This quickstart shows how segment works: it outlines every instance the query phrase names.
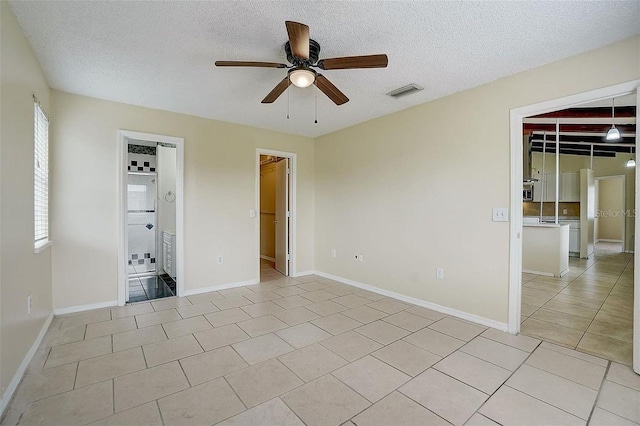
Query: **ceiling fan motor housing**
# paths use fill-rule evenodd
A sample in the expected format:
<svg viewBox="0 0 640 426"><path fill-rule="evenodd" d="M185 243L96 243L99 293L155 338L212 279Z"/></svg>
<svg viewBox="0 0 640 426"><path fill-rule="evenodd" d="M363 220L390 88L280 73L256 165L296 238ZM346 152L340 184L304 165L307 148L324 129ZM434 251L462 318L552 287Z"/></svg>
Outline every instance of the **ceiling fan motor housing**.
<svg viewBox="0 0 640 426"><path fill-rule="evenodd" d="M286 42L284 47L288 62L292 64L297 67L308 67L314 64L318 61L320 53L320 47L319 43L312 39L309 39L309 59L302 59L294 56L291 50L290 43L289 41Z"/></svg>

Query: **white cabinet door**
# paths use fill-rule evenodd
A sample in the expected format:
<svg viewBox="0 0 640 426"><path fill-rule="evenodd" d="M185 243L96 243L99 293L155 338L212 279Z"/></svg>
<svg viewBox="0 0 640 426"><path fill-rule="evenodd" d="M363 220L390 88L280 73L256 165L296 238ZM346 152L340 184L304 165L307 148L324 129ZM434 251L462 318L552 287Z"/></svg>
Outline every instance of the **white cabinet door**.
<svg viewBox="0 0 640 426"><path fill-rule="evenodd" d="M555 202L556 196L556 173L552 174L545 174L545 189L544 202ZM561 188L561 181L560 186Z"/></svg>
<svg viewBox="0 0 640 426"><path fill-rule="evenodd" d="M574 172L562 172L562 189L561 196L560 200L566 202L580 202L580 174L579 170Z"/></svg>

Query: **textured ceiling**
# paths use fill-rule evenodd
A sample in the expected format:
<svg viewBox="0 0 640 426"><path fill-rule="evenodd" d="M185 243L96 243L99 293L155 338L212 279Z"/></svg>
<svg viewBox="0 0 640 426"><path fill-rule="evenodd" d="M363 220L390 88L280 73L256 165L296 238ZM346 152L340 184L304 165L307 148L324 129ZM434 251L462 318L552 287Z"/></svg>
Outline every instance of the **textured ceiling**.
<svg viewBox="0 0 640 426"><path fill-rule="evenodd" d="M11 1L11 5L35 51L52 88L73 93L314 137L519 72L615 42L640 32L640 1L528 2L463 2L435 1L413 2L265 1L247 1L175 2L99 1ZM320 92L318 96L318 124L314 124L314 88L290 88L290 119L286 120L287 92L269 106L259 102L287 74L284 69L215 68L215 60L252 60L286 62L283 45L286 40L285 19L309 24L311 37L321 44L320 58L381 53L388 53L389 65L387 69L324 71L325 75L351 99L347 104L337 107ZM400 99L389 98L385 93L411 82L425 87L423 91Z"/></svg>

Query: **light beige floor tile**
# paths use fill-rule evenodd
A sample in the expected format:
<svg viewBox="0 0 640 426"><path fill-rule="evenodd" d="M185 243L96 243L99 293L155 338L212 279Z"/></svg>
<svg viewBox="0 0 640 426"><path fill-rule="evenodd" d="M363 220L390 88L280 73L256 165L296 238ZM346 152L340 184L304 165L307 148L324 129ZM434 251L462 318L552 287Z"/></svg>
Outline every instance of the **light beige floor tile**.
<svg viewBox="0 0 640 426"><path fill-rule="evenodd" d="M530 318L555 324L571 328L585 332L591 323L592 319L589 319L561 312L547 309L544 306L536 311Z"/></svg>
<svg viewBox="0 0 640 426"><path fill-rule="evenodd" d="M298 288L297 286L288 286L290 287L286 287L275 289L274 288L273 292L283 297L287 297L301 294L306 292L306 290Z"/></svg>
<svg viewBox="0 0 640 426"><path fill-rule="evenodd" d="M146 345L147 344L159 342L168 339L161 325L156 325L140 329L113 335L113 348L114 352L129 349L134 347Z"/></svg>
<svg viewBox="0 0 640 426"><path fill-rule="evenodd" d="M255 303L259 303L277 299L279 299L283 296L270 291L262 291L251 294L247 294L243 296L248 299Z"/></svg>
<svg viewBox="0 0 640 426"><path fill-rule="evenodd" d="M168 340L143 346L144 355L148 366L151 367L173 361L202 352L204 351L193 335L187 335Z"/></svg>
<svg viewBox="0 0 640 426"><path fill-rule="evenodd" d="M230 297L224 299L220 299L212 301L220 310L225 310L253 304L252 301L242 296L236 296Z"/></svg>
<svg viewBox="0 0 640 426"><path fill-rule="evenodd" d="M32 402L65 392L70 391L74 388L74 383L78 366L74 363L46 369L38 369L33 371L29 371L24 377L17 390L14 398L11 404L15 406L19 406L23 407Z"/></svg>
<svg viewBox="0 0 640 426"><path fill-rule="evenodd" d="M169 309L162 311L138 315L135 316L138 328L142 328L173 321L181 320L182 318L175 309Z"/></svg>
<svg viewBox="0 0 640 426"><path fill-rule="evenodd" d="M37 401L29 405L20 421L22 425L46 424L51 425L83 425L111 415L113 411L113 397L111 381L106 381L80 389L68 392Z"/></svg>
<svg viewBox="0 0 640 426"><path fill-rule="evenodd" d="M571 304L563 303L554 301L550 301L544 305L545 309L553 310L581 317L588 319L593 319L598 311L597 309L587 308Z"/></svg>
<svg viewBox="0 0 640 426"><path fill-rule="evenodd" d="M161 365L127 375L115 378L113 385L113 389L115 397L115 412L117 413L176 392L183 390L189 387L188 382L178 362L177 361Z"/></svg>
<svg viewBox="0 0 640 426"><path fill-rule="evenodd" d="M434 369L429 369L399 389L399 391L455 425L463 425L485 401L489 396Z"/></svg>
<svg viewBox="0 0 640 426"><path fill-rule="evenodd" d="M481 336L516 348L528 352L532 352L542 341L523 335L514 335L491 328L490 328L483 332Z"/></svg>
<svg viewBox="0 0 640 426"><path fill-rule="evenodd" d="M237 323L237 325L243 329L246 333L252 337L256 337L265 334L280 330L288 327L288 325L272 315L266 315L261 317Z"/></svg>
<svg viewBox="0 0 640 426"><path fill-rule="evenodd" d="M332 337L332 335L318 327L310 323L304 323L299 325L281 330L276 332L277 335L295 348L300 348L326 339Z"/></svg>
<svg viewBox="0 0 640 426"><path fill-rule="evenodd" d="M460 340L469 341L486 330L486 327L479 326L460 321L454 318L448 317L429 325L429 328L458 339Z"/></svg>
<svg viewBox="0 0 640 426"><path fill-rule="evenodd" d="M216 291L208 292L195 295L187 297L193 304L200 304L212 302L213 300L217 300L225 298L225 297Z"/></svg>
<svg viewBox="0 0 640 426"><path fill-rule="evenodd" d="M481 391L490 395L498 389L513 372L460 351L456 351L433 366L433 368L459 380Z"/></svg>
<svg viewBox="0 0 640 426"><path fill-rule="evenodd" d="M528 352L522 351L513 347L496 342L482 337L478 337L473 340L462 347L461 351L511 371L515 371L525 360L529 356Z"/></svg>
<svg viewBox="0 0 640 426"><path fill-rule="evenodd" d="M507 381L507 385L511 387L561 409L585 420L588 420L592 408L595 402L597 395L597 391L588 387L584 386L558 376L525 364L518 369Z"/></svg>
<svg viewBox="0 0 640 426"><path fill-rule="evenodd" d="M334 377L330 375L326 375L294 390L280 397L306 425L311 426L337 425L341 424L371 405L368 401Z"/></svg>
<svg viewBox="0 0 640 426"><path fill-rule="evenodd" d="M301 280L301 284L298 285L299 288L303 289L308 292L311 292L328 288L331 286L327 284L315 281L309 282L302 282Z"/></svg>
<svg viewBox="0 0 640 426"><path fill-rule="evenodd" d="M306 306L305 308L310 310L321 316L327 316L332 315L336 313L348 310L348 308L344 306L334 302L330 300L326 300L321 302L311 304Z"/></svg>
<svg viewBox="0 0 640 426"><path fill-rule="evenodd" d="M465 424L465 426L499 426L499 424L488 418L476 412Z"/></svg>
<svg viewBox="0 0 640 426"><path fill-rule="evenodd" d="M153 308L150 302L145 303L139 303L127 305L119 307L111 308L111 318L116 319L147 313L154 312Z"/></svg>
<svg viewBox="0 0 640 426"><path fill-rule="evenodd" d="M228 384L222 377L163 398L158 401L165 425L208 425L216 423L244 411L245 407Z"/></svg>
<svg viewBox="0 0 640 426"><path fill-rule="evenodd" d="M380 343L386 345L402 338L410 334L409 331L383 321L376 321L354 329L354 331Z"/></svg>
<svg viewBox="0 0 640 426"><path fill-rule="evenodd" d="M345 360L329 350L318 344L316 344L300 349L299 349L281 356L278 359L299 377L306 382L308 382L331 372L347 364Z"/></svg>
<svg viewBox="0 0 640 426"><path fill-rule="evenodd" d="M382 345L366 337L352 331L347 332L329 339L322 341L321 344L333 352L350 362L362 357L382 347Z"/></svg>
<svg viewBox="0 0 640 426"><path fill-rule="evenodd" d="M540 290L557 293L563 289L568 285L568 282L553 283L541 282L537 280L533 280L523 284L523 288L527 288Z"/></svg>
<svg viewBox="0 0 640 426"><path fill-rule="evenodd" d="M246 426L267 425L290 426L305 426L298 417L284 404L280 398L275 398L237 415L223 422L218 424L218 426Z"/></svg>
<svg viewBox="0 0 640 426"><path fill-rule="evenodd" d="M368 304L369 307L379 310L388 314L394 314L398 312L402 311L411 307L411 305L390 298L386 298Z"/></svg>
<svg viewBox="0 0 640 426"><path fill-rule="evenodd" d="M609 368L607 375L607 380L611 381L616 383L633 389L640 392L640 375L637 374L628 366L612 362Z"/></svg>
<svg viewBox="0 0 640 426"><path fill-rule="evenodd" d="M164 310L192 305L188 298L182 297L169 297L171 298L166 298L151 302L152 305L155 311L160 311Z"/></svg>
<svg viewBox="0 0 640 426"><path fill-rule="evenodd" d="M266 302L258 303L241 307L242 310L248 313L251 317L256 318L261 317L267 315L285 311L285 309L279 306L271 301L264 301Z"/></svg>
<svg viewBox="0 0 640 426"><path fill-rule="evenodd" d="M227 289L223 290L219 290L218 293L222 295L227 299L236 297L240 297L244 295L250 294L254 293L251 290L245 287L239 287L235 288ZM217 299L220 300L222 299Z"/></svg>
<svg viewBox="0 0 640 426"><path fill-rule="evenodd" d="M282 308L287 309L291 309L312 304L313 302L303 297L297 295L294 295L279 299L278 299L273 302Z"/></svg>
<svg viewBox="0 0 640 426"><path fill-rule="evenodd" d="M366 306L362 306L360 307L344 311L342 314L353 319L366 324L383 318L389 315L388 314Z"/></svg>
<svg viewBox="0 0 640 426"><path fill-rule="evenodd" d="M638 424L609 412L598 407L595 407L592 414L589 424L591 426L637 426Z"/></svg>
<svg viewBox="0 0 640 426"><path fill-rule="evenodd" d="M363 324L340 313L336 314L332 315L315 320L310 322L328 332L334 335L340 334L358 327Z"/></svg>
<svg viewBox="0 0 640 426"><path fill-rule="evenodd" d="M618 362L631 365L633 356L633 344L625 341L615 339L605 336L594 334L588 332L584 334L577 347L578 350L609 359Z"/></svg>
<svg viewBox="0 0 640 426"><path fill-rule="evenodd" d="M319 289L320 290L311 291L301 294L301 296L315 303L324 301L338 297L332 293L325 290Z"/></svg>
<svg viewBox="0 0 640 426"><path fill-rule="evenodd" d="M602 321L610 323L616 325L628 327L632 327L633 321L633 314L626 314L616 313L600 310L594 320Z"/></svg>
<svg viewBox="0 0 640 426"><path fill-rule="evenodd" d="M105 418L91 424L91 426L122 426L126 425L147 426L162 426L162 421L157 403L153 401L131 409Z"/></svg>
<svg viewBox="0 0 640 426"><path fill-rule="evenodd" d="M226 379L243 402L249 408L253 407L269 400L301 385L304 383L281 363L277 359L272 359L267 361L227 375Z"/></svg>
<svg viewBox="0 0 640 426"><path fill-rule="evenodd" d="M384 321L407 330L413 332L417 331L433 323L434 321L415 314L404 311L388 316L383 319Z"/></svg>
<svg viewBox="0 0 640 426"><path fill-rule="evenodd" d="M360 290L355 292L355 294L373 301L381 300L381 299L385 298L385 296L366 290Z"/></svg>
<svg viewBox="0 0 640 426"><path fill-rule="evenodd" d="M191 317L187 319L161 324L170 339L180 336L206 330L213 328L209 322L202 316Z"/></svg>
<svg viewBox="0 0 640 426"><path fill-rule="evenodd" d="M595 390L599 389L606 370L605 367L559 352L540 347L527 359L526 363L532 366L588 387Z"/></svg>
<svg viewBox="0 0 640 426"><path fill-rule="evenodd" d="M603 301L607 298L609 292L602 294L604 293L597 293L579 288L571 288L567 287L560 292L560 294L564 294L585 299Z"/></svg>
<svg viewBox="0 0 640 426"><path fill-rule="evenodd" d="M603 383L597 403L597 406L612 413L632 421L636 423L640 423L640 392L607 380Z"/></svg>
<svg viewBox="0 0 640 426"><path fill-rule="evenodd" d="M294 348L277 336L271 333L254 338L232 345L235 350L251 365L253 365L279 356L294 350Z"/></svg>
<svg viewBox="0 0 640 426"><path fill-rule="evenodd" d="M195 333L194 336L198 341L204 350L207 351L240 342L250 338L244 331L235 324L231 324L223 326L217 327L212 330L208 330L201 332Z"/></svg>
<svg viewBox="0 0 640 426"><path fill-rule="evenodd" d="M86 360L80 362L78 366L75 388L78 388L137 371L142 370L146 368L145 360L143 356L142 349L138 347L123 351L117 352Z"/></svg>
<svg viewBox="0 0 640 426"><path fill-rule="evenodd" d="M411 377L381 361L369 355L366 356L335 371L332 374L351 388L372 402L376 402L411 379Z"/></svg>
<svg viewBox="0 0 640 426"><path fill-rule="evenodd" d="M524 316L528 317L534 313L534 312L540 308L540 306L536 306L528 305L527 304L523 302L521 306L521 314Z"/></svg>
<svg viewBox="0 0 640 426"><path fill-rule="evenodd" d="M184 358L179 361L191 385L194 386L212 380L249 366L229 345L221 348Z"/></svg>
<svg viewBox="0 0 640 426"><path fill-rule="evenodd" d="M633 343L633 328L631 327L621 326L612 324L597 320L594 320L587 329L587 333L596 334L602 336L606 336L615 339L624 341L629 343Z"/></svg>
<svg viewBox="0 0 640 426"><path fill-rule="evenodd" d="M425 328L404 338L405 341L426 350L439 356L444 357L463 346L465 342L460 340L427 328Z"/></svg>
<svg viewBox="0 0 640 426"><path fill-rule="evenodd" d="M578 351L561 346L548 342L543 341L540 346L542 348L562 353L569 356L587 361L594 364L599 365L603 367L607 367L609 363L608 361L602 358L587 354L583 352Z"/></svg>
<svg viewBox="0 0 640 426"><path fill-rule="evenodd" d="M433 321L437 321L441 319L446 317L447 315L430 309L418 306L414 306L406 310L406 312L424 317Z"/></svg>
<svg viewBox="0 0 640 426"><path fill-rule="evenodd" d="M60 329L81 325L111 320L111 312L109 307L104 309L100 309L64 315L55 318L60 321Z"/></svg>
<svg viewBox="0 0 640 426"><path fill-rule="evenodd" d="M419 374L441 359L440 357L417 347L402 340L399 340L372 353L373 356L381 360L403 372L411 376L415 376Z"/></svg>
<svg viewBox="0 0 640 426"><path fill-rule="evenodd" d="M449 423L407 397L397 392L394 392L356 416L353 421L359 426L378 426L401 425L422 425L447 426Z"/></svg>
<svg viewBox="0 0 640 426"><path fill-rule="evenodd" d="M214 327L219 327L227 325L236 323L242 321L249 320L253 318L240 308L234 308L219 312L215 312L204 316Z"/></svg>
<svg viewBox="0 0 640 426"><path fill-rule="evenodd" d="M347 294L349 295L344 295L340 297L333 299L333 301L345 306L349 308L355 308L372 302L368 299L354 294ZM331 289L328 290L331 291Z"/></svg>
<svg viewBox="0 0 640 426"><path fill-rule="evenodd" d="M356 287L344 284L339 284L335 285L331 285L331 287L326 288L326 291L328 291L337 295L338 296L345 296L347 295L356 293L359 289ZM365 298L365 299L370 300L370 299ZM364 296L360 296L358 297L362 297Z"/></svg>
<svg viewBox="0 0 640 426"><path fill-rule="evenodd" d="M136 322L133 316L119 319L89 324L87 326L85 339L89 339L131 330L136 329Z"/></svg>
<svg viewBox="0 0 640 426"><path fill-rule="evenodd" d="M480 408L479 412L502 425L525 426L542 425L584 426L586 421L532 397L507 386L503 386Z"/></svg>
<svg viewBox="0 0 640 426"><path fill-rule="evenodd" d="M179 307L176 309L180 316L185 319L215 312L220 310L210 302L206 302L204 303L194 304L190 306Z"/></svg>
<svg viewBox="0 0 640 426"><path fill-rule="evenodd" d="M523 322L521 328L521 333L530 336L562 345L568 347L574 348L579 342L584 332L579 330L544 321L540 321L532 318L529 318Z"/></svg>
<svg viewBox="0 0 640 426"><path fill-rule="evenodd" d="M303 307L299 307L282 312L274 314L274 316L291 326L297 325L306 322L320 318L320 316L313 312Z"/></svg>
<svg viewBox="0 0 640 426"><path fill-rule="evenodd" d="M104 336L96 338L57 346L52 348L46 361L45 368L49 368L76 362L85 359L91 358L113 352L112 351L111 336Z"/></svg>
<svg viewBox="0 0 640 426"><path fill-rule="evenodd" d="M59 345L81 341L85 338L86 324L60 329L51 326L43 339L42 346L47 347L57 346Z"/></svg>
<svg viewBox="0 0 640 426"><path fill-rule="evenodd" d="M602 301L595 300L572 296L564 294L558 294L551 300L558 302L567 304L571 304L587 308L594 309L600 309L603 303Z"/></svg>

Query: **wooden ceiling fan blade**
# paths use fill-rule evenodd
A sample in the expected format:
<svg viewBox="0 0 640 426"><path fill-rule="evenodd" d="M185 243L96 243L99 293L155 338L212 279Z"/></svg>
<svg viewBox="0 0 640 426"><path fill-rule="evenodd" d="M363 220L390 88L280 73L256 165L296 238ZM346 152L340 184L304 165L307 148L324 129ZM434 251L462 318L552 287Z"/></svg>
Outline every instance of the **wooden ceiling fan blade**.
<svg viewBox="0 0 640 426"><path fill-rule="evenodd" d="M290 21L285 22L288 34L291 50L293 55L301 59L308 60L309 58L309 27L306 25L301 23Z"/></svg>
<svg viewBox="0 0 640 426"><path fill-rule="evenodd" d="M342 105L350 100L334 85L325 77L322 75L317 75L315 82L316 86L337 105Z"/></svg>
<svg viewBox="0 0 640 426"><path fill-rule="evenodd" d="M275 87L260 103L272 103L288 88L289 84L289 77L287 76L280 82Z"/></svg>
<svg viewBox="0 0 640 426"><path fill-rule="evenodd" d="M216 66L225 67L255 67L276 68L287 68L286 64L270 62L243 61L216 61L215 64Z"/></svg>
<svg viewBox="0 0 640 426"><path fill-rule="evenodd" d="M324 70L352 69L375 68L385 68L388 64L388 58L386 54L376 54L374 55L356 56L333 58L328 58L318 61L317 66Z"/></svg>

